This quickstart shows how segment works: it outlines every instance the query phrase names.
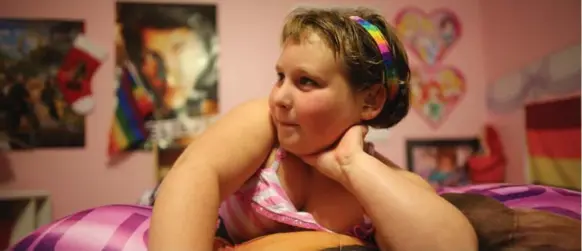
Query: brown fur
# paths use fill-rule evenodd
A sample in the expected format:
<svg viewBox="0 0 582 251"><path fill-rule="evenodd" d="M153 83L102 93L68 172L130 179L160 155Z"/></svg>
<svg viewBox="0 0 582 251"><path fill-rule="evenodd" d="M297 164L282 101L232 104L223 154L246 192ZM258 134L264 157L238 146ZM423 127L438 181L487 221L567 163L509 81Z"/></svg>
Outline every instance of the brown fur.
<svg viewBox="0 0 582 251"><path fill-rule="evenodd" d="M489 197L475 194L444 194L443 197L462 211L472 224L477 234L479 241L479 250L486 251L572 251L581 250L581 224L579 220L543 211L530 209L511 209L499 202Z"/></svg>

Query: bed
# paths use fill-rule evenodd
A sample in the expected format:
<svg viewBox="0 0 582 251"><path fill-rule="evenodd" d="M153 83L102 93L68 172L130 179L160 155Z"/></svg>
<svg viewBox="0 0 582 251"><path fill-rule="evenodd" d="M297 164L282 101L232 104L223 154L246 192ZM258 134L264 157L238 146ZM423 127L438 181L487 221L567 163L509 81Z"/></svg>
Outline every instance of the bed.
<svg viewBox="0 0 582 251"><path fill-rule="evenodd" d="M78 212L62 218L38 229L13 246L10 250L23 251L28 250L83 251L102 250L114 251L119 250L129 250L136 251L147 250L148 231L152 207L139 205L107 205L101 207L93 208ZM443 188L438 190L439 193L467 193L482 194L501 202L511 208L529 208L541 210L580 220L580 213L581 197L579 191L536 185L516 185L499 183L501 184L468 185L470 186ZM367 249L352 249L356 250L369 250Z"/></svg>

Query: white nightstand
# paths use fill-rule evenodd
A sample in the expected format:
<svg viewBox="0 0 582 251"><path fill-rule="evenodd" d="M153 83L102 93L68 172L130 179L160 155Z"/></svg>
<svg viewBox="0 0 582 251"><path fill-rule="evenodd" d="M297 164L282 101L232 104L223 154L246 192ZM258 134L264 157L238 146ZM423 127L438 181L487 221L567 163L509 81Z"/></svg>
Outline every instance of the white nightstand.
<svg viewBox="0 0 582 251"><path fill-rule="evenodd" d="M11 232L10 245L15 243L41 226L50 223L52 220L52 216L49 193L45 191L29 190L7 190L3 191L0 191L0 212L3 218L6 217L15 221Z"/></svg>

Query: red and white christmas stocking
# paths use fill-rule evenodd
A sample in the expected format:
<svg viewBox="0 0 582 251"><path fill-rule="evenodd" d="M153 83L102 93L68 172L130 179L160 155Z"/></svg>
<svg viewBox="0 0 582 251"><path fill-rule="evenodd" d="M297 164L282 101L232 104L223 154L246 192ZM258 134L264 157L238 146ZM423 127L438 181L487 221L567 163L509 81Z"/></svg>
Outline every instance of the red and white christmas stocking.
<svg viewBox="0 0 582 251"><path fill-rule="evenodd" d="M76 37L72 47L67 54L56 76L60 91L62 92L64 100L69 104L75 112L81 115L85 115L89 113L94 106L94 99L92 94L91 81L94 74L106 58L106 52L100 48L91 43L84 35L81 34Z"/></svg>

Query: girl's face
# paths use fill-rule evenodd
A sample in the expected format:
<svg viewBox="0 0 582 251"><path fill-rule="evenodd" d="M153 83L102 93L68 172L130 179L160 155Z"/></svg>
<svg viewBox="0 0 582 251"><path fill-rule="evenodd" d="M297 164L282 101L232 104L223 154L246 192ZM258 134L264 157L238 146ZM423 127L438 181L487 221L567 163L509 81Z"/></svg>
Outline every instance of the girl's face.
<svg viewBox="0 0 582 251"><path fill-rule="evenodd" d="M331 145L351 126L362 121L363 105L363 95L354 93L350 87L340 62L335 59L333 52L318 35L312 33L300 42L289 41L285 44L276 66L278 79L270 94L270 105L271 115L277 130L279 144L285 149L297 155L304 155L316 153Z"/></svg>
<svg viewBox="0 0 582 251"><path fill-rule="evenodd" d="M454 160L450 157L442 156L439 160L438 166L439 170L444 171L453 171L455 168L455 164Z"/></svg>

